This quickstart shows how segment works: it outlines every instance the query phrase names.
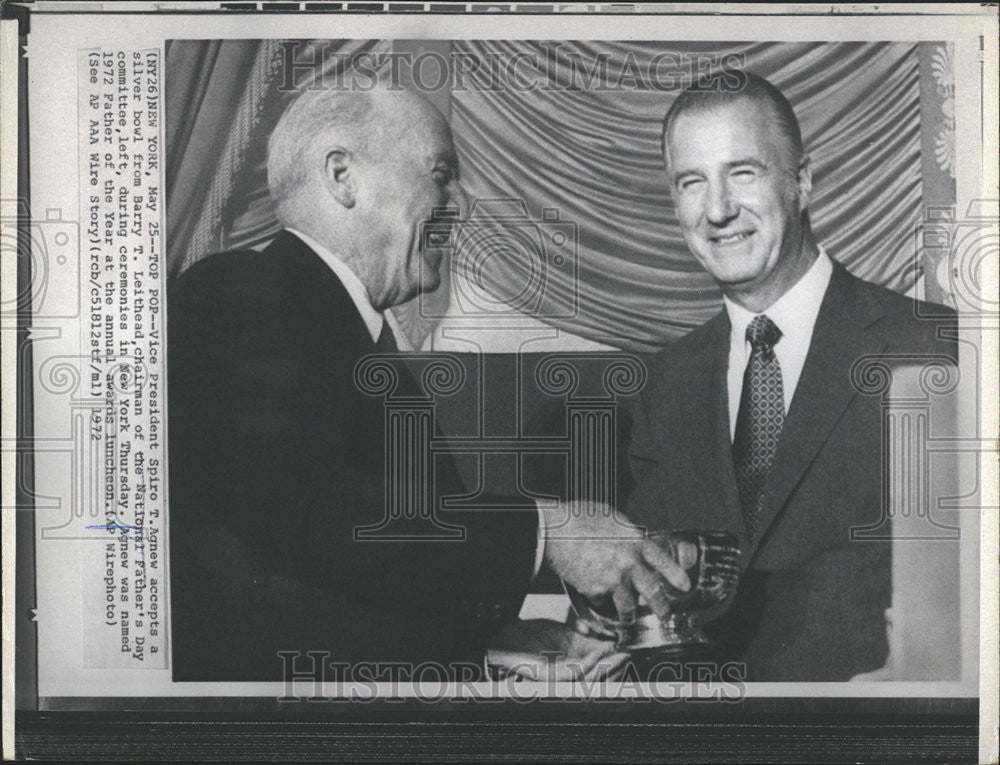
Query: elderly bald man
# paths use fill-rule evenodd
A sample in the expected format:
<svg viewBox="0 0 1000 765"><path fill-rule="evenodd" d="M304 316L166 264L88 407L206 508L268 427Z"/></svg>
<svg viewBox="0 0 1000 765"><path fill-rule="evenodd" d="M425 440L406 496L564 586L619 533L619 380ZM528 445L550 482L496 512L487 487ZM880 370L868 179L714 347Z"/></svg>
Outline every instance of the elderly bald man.
<svg viewBox="0 0 1000 765"><path fill-rule="evenodd" d="M589 516L566 506L540 513L522 501L500 511L440 511L440 497L463 493L452 460L437 459L435 500L439 518L466 529L464 542L355 541L354 529L378 524L386 515L384 410L382 402L357 390L354 367L366 354L395 348L400 336L387 309L439 285L439 262L423 249L420 231L434 209L462 203L457 160L448 124L429 103L410 93L379 90L369 93L307 91L289 106L269 140L268 182L283 230L265 250L218 253L199 261L169 287L170 506L174 680L272 680L317 668L306 652L343 667L363 662L437 662L450 670L480 664L489 640L501 626L500 649L555 649L576 656L584 673L611 648L552 623L512 624L541 558L583 593L628 612L641 594L663 614L669 608L661 587L665 578L684 589L689 585L682 569L633 527L607 512Z"/></svg>

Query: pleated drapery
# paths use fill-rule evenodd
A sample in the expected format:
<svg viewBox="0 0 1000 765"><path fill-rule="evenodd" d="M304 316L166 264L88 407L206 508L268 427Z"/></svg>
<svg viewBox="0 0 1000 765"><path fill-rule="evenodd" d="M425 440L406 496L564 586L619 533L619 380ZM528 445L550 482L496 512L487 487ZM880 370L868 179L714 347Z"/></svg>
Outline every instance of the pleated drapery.
<svg viewBox="0 0 1000 765"><path fill-rule="evenodd" d="M655 350L711 317L721 306L721 293L686 248L670 198L660 148L662 119L677 93L632 87L503 89L471 74L468 87L452 93L452 124L463 169L463 183L472 198L518 197L524 201L531 219L541 220L547 208L576 227L577 241L561 255L576 259L577 268L550 268L538 315L551 324L588 339L640 351ZM482 60L507 60L520 53L520 81L569 84L582 78L573 63L606 60L605 83L629 83L627 67L638 74L652 70L655 57L669 50L678 61L693 58L743 59L745 68L768 78L787 95L796 111L813 164L814 189L811 217L816 235L832 256L862 277L902 291L913 285L913 237L921 215L919 62L915 43L695 44L564 42L552 53L552 44L528 42L455 41L455 55ZM485 270L484 287L510 301L523 292L525 263L513 259ZM562 318L572 304L578 308L572 317Z"/></svg>
<svg viewBox="0 0 1000 765"><path fill-rule="evenodd" d="M168 41L166 49L167 89L166 109L167 177L167 244L169 272L176 274L208 253L226 249L258 247L271 239L279 228L269 200L266 173L266 147L268 138L285 107L300 89L309 87L318 78L336 79L337 71L362 52L376 56L391 49L390 41L350 40L288 41L274 40L252 41L236 40L216 41Z"/></svg>
<svg viewBox="0 0 1000 765"><path fill-rule="evenodd" d="M862 277L902 291L915 283L914 239L922 214L920 68L917 43L733 43L454 41L450 46L452 61L517 59L520 79L559 83L559 87L498 87L484 74L467 70L450 95L450 116L466 191L484 207L499 199L524 209L525 219L490 224L500 235L481 239L474 277L490 294L570 334L607 345L639 351L654 351L711 317L722 304L718 289L686 249L670 199L660 149L661 122L678 89L652 87L641 79L662 59L735 61L774 82L794 105L813 164L814 190L810 213L816 236L834 258ZM282 41L184 41L169 44L167 54L168 265L173 274L213 250L262 245L278 230L266 190L266 139L293 92L278 88ZM315 61L313 77L344 62L351 51L391 52L393 41L300 41L296 53L297 86L310 81L309 64ZM580 63L603 62L598 85L581 80ZM526 241L543 259L536 264L524 259ZM525 299L528 281L539 288Z"/></svg>

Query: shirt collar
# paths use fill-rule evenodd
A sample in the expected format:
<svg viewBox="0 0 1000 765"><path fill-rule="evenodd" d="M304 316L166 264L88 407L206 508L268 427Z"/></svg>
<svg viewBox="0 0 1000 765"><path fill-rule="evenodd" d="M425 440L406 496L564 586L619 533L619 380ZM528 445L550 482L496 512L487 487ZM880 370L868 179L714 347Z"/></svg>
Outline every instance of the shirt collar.
<svg viewBox="0 0 1000 765"><path fill-rule="evenodd" d="M382 330L385 319L383 313L378 311L372 306L367 289L351 268L341 259L311 237L296 229L286 227L286 230L298 237L316 253L334 272L341 282L354 303L372 338L373 342L377 342Z"/></svg>
<svg viewBox="0 0 1000 765"><path fill-rule="evenodd" d="M807 347L818 313L833 272L833 263L823 248L819 246L819 253L814 263L799 281L764 312L782 332L782 338L786 339L786 346L804 343ZM731 325L731 340L732 344L745 343L747 325L758 315L737 304L724 295L724 303Z"/></svg>

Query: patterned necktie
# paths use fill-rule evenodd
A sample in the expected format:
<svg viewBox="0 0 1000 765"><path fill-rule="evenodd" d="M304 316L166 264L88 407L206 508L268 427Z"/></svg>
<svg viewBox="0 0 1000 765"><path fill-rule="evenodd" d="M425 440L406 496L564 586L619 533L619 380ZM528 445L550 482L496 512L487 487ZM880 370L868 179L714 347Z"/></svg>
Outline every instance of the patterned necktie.
<svg viewBox="0 0 1000 765"><path fill-rule="evenodd" d="M383 320L383 326L377 341L376 342L376 349L378 352L389 353L398 351L398 346L393 332L389 325L388 321Z"/></svg>
<svg viewBox="0 0 1000 765"><path fill-rule="evenodd" d="M741 506L751 538L755 536L758 517L763 505L765 482L776 453L785 418L783 389L781 369L772 349L782 336L780 329L764 314L754 318L747 328L746 337L752 348L749 362L745 370L740 404L733 444L734 463Z"/></svg>

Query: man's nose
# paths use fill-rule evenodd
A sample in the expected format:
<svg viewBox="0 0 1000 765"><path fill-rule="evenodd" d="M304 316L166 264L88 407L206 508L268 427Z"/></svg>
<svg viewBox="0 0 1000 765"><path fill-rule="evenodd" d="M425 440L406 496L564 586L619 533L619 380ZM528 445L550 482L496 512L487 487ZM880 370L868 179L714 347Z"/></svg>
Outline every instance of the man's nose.
<svg viewBox="0 0 1000 765"><path fill-rule="evenodd" d="M706 218L713 226L724 226L738 215L739 209L731 194L727 182L709 184L708 194L705 202L706 206L705 211Z"/></svg>

